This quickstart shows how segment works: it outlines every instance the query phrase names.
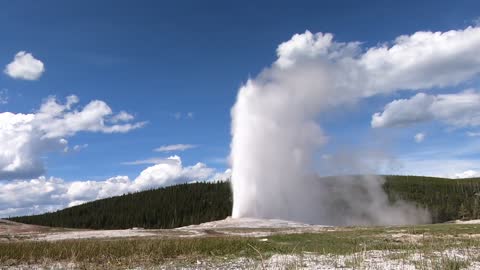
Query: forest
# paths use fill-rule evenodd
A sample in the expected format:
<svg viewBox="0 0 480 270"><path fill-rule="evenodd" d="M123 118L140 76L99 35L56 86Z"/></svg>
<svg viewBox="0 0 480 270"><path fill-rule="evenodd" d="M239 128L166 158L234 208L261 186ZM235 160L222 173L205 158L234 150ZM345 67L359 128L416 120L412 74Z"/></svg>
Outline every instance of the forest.
<svg viewBox="0 0 480 270"><path fill-rule="evenodd" d="M183 184L129 194L95 201L53 212L37 215L10 218L10 220L25 223L56 227L101 229L123 229L136 227L156 229L167 229L223 219L230 215L232 207L232 196L229 182L218 182L216 183L199 183ZM480 178L470 179L450 179L416 176L385 176L383 187L390 201L404 200L414 203L418 206L427 208L430 212L434 223L444 222L457 219L480 219Z"/></svg>
<svg viewBox="0 0 480 270"><path fill-rule="evenodd" d="M232 204L230 185L225 183L199 183L183 184L103 199L68 208L54 212L38 215L11 218L10 220L25 223L57 227L103 229L124 229L136 227L147 228L172 228L222 219L230 215Z"/></svg>

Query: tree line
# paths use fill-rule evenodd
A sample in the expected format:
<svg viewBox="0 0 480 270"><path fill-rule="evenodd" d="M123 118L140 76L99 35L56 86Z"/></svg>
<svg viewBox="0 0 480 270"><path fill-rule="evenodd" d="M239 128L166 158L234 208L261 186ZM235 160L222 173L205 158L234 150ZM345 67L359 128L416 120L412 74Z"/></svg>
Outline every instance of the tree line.
<svg viewBox="0 0 480 270"><path fill-rule="evenodd" d="M222 219L230 215L232 207L232 202L229 182L217 183L201 183L183 184L129 194L95 201L53 212L43 214L10 218L10 220L25 223L56 227L102 229L124 229L136 227L162 229L173 228Z"/></svg>
<svg viewBox="0 0 480 270"><path fill-rule="evenodd" d="M9 220L25 223L56 227L102 229L123 229L137 227L156 229L167 229L223 219L231 214L232 204L232 194L229 182L219 182L217 183L201 183L183 184L129 194L95 201L53 212L38 215L14 217ZM435 223L458 219L480 219L480 179L464 179L458 180L416 176L385 176L384 189L392 203L398 200L406 200L429 210Z"/></svg>
<svg viewBox="0 0 480 270"><path fill-rule="evenodd" d="M451 179L417 176L385 176L386 180L383 187L389 197L390 201L403 200L413 202L419 206L427 208L432 216L432 222L437 223L457 219L480 219L480 178L460 179Z"/></svg>

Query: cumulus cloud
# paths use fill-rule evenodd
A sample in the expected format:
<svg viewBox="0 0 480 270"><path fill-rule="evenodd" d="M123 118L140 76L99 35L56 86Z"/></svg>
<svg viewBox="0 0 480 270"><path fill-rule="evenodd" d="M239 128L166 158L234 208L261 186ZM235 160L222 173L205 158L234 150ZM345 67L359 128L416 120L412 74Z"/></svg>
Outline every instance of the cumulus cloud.
<svg viewBox="0 0 480 270"><path fill-rule="evenodd" d="M144 122L113 124L109 123L110 119L117 116L105 102L97 100L92 101L82 108L76 106L79 98L75 96L69 96L64 104L59 103L54 97L50 97L41 105L39 110L33 113L25 114L8 112L0 113L0 180L9 179L25 179L41 176L44 172L44 167L40 155L52 151L68 151L68 142L65 138L73 136L79 132L123 133L144 126ZM73 146L79 150L86 146Z"/></svg>
<svg viewBox="0 0 480 270"><path fill-rule="evenodd" d="M231 179L232 171L229 167L228 169L227 169L223 172L219 172L212 176L210 180L211 181L215 181L213 182L220 181L227 181Z"/></svg>
<svg viewBox="0 0 480 270"><path fill-rule="evenodd" d="M123 117L124 112L114 115L112 110L105 102L98 100L91 101L82 110L72 110L72 106L78 102L77 96L69 96L67 100L66 104L59 104L54 97L48 98L41 106L39 111L35 114L36 122L36 126L43 131L43 138L55 138L65 136L71 136L78 132L83 131L110 133L124 133L144 126L145 122L115 124L108 124L108 122L117 123L119 118Z"/></svg>
<svg viewBox="0 0 480 270"><path fill-rule="evenodd" d="M45 70L43 62L37 59L30 53L24 51L20 51L15 55L14 60L5 67L4 72L9 76L16 79L31 80L35 80L39 79L42 74L43 74Z"/></svg>
<svg viewBox="0 0 480 270"><path fill-rule="evenodd" d="M469 89L459 93L451 94L431 95L419 93L408 99L401 99L395 100L386 105L383 112L377 112L372 117L371 126L375 128L383 127L402 126L433 120L437 120L455 127L474 127L480 125L480 92Z"/></svg>
<svg viewBox="0 0 480 270"><path fill-rule="evenodd" d="M183 151L197 147L197 145L187 144L175 144L171 145L164 145L155 149L154 150L154 151L159 152L170 152L179 151Z"/></svg>
<svg viewBox="0 0 480 270"><path fill-rule="evenodd" d="M203 163L198 163L192 166L183 167L180 157L176 156L173 156L168 158L171 162L166 162L157 164L150 167L141 172L139 176L135 180L134 184L137 189L145 189L152 188L156 186L163 186L170 183L177 182L189 182L192 180L207 180L215 173L214 169L208 167Z"/></svg>
<svg viewBox="0 0 480 270"><path fill-rule="evenodd" d="M414 140L416 143L420 143L424 141L425 137L425 133L417 133L416 135L415 133Z"/></svg>
<svg viewBox="0 0 480 270"><path fill-rule="evenodd" d="M113 123L123 122L127 122L133 120L134 118L134 116L124 111L122 111L112 117L110 120Z"/></svg>
<svg viewBox="0 0 480 270"><path fill-rule="evenodd" d="M292 80L292 77L301 77L309 81L317 81L315 77L328 63L331 78L337 82L334 89L343 90L341 95L347 95L348 100L356 96L369 96L403 89L418 90L457 84L480 73L480 56L477 52L480 42L480 27L467 27L466 29L443 32L436 32L420 31L409 36L405 35L397 37L392 44L386 43L363 50L360 42L350 42L346 43L334 41L332 34L319 33L313 34L308 31L302 34L296 34L290 40L280 44L277 50L278 59L273 66L285 70L290 69L288 80ZM345 102L342 98L336 97L337 102ZM265 77L265 73L259 77ZM278 77L285 74L277 74Z"/></svg>
<svg viewBox="0 0 480 270"><path fill-rule="evenodd" d="M202 163L198 163L192 166L183 166L180 156L173 156L166 159L172 161L158 164L145 169L133 180L126 176L118 176L107 179L103 181L78 181L68 182L58 178L47 178L43 176L29 180L20 180L5 182L0 182L0 217L38 213L55 210L69 206L77 205L85 202L108 197L179 183L183 183L197 181L224 180L228 175L228 170L224 173L218 173L213 169L208 167Z"/></svg>

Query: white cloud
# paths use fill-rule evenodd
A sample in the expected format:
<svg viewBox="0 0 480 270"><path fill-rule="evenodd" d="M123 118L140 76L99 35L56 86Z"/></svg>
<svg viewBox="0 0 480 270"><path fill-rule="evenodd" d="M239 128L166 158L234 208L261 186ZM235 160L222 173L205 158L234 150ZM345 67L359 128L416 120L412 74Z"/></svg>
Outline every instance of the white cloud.
<svg viewBox="0 0 480 270"><path fill-rule="evenodd" d="M171 145L164 145L158 148L154 149L154 151L159 152L168 152L179 151L183 151L197 147L197 145L187 144L175 144Z"/></svg>
<svg viewBox="0 0 480 270"><path fill-rule="evenodd" d="M176 156L167 158L173 162L167 162L149 167L142 171L136 179L132 180L126 176L118 176L107 179L103 181L78 181L68 182L58 178L51 178L41 177L30 180L20 180L5 182L0 182L0 217L38 213L55 210L69 206L73 206L86 202L98 199L174 184L196 181L204 181L224 179L229 173L228 169L225 173L216 173L214 169L208 167L204 164L198 163L192 166L183 166L180 157Z"/></svg>
<svg viewBox="0 0 480 270"><path fill-rule="evenodd" d="M69 96L65 104L61 104L53 97L47 99L37 112L27 114L7 112L0 113L0 180L7 179L23 179L37 177L45 172L41 158L42 154L52 151L68 151L68 142L66 138L74 135L79 132L94 132L111 133L126 132L144 126L144 122L116 124L108 124L109 119L116 116L105 102L96 100L89 103L83 108L74 107L79 99L75 96ZM77 149L84 148L84 146L77 146Z"/></svg>
<svg viewBox="0 0 480 270"><path fill-rule="evenodd" d="M158 186L163 186L170 183L179 182L189 182L193 180L207 180L214 174L215 170L206 166L204 163L198 163L192 166L183 167L180 157L176 156L168 157L174 163L162 163L151 166L141 172L134 182L134 186L138 189L146 189Z"/></svg>
<svg viewBox="0 0 480 270"><path fill-rule="evenodd" d="M78 152L79 151L80 151L88 147L88 144L83 144L79 145L74 145L73 150Z"/></svg>
<svg viewBox="0 0 480 270"><path fill-rule="evenodd" d="M162 164L166 163L169 164L173 164L177 162L174 158L173 160L170 156L170 158L152 158L140 160L131 161L121 163L124 165L135 165L154 164Z"/></svg>
<svg viewBox="0 0 480 270"><path fill-rule="evenodd" d="M232 174L232 170L230 168L228 169L227 169L223 172L216 173L209 181L212 182L223 181L227 181L231 179Z"/></svg>
<svg viewBox="0 0 480 270"><path fill-rule="evenodd" d="M54 97L48 98L41 106L39 111L35 114L36 124L44 133L44 138L53 138L73 135L78 132L83 131L110 133L124 133L144 126L146 122L128 123L108 125L106 122L117 122L119 117L122 118L123 112L114 115L110 107L105 102L98 100L91 101L81 110L70 111L72 106L79 101L75 96L69 96L65 105L59 104Z"/></svg>
<svg viewBox="0 0 480 270"><path fill-rule="evenodd" d="M280 80L295 83L303 82L300 86L316 88L308 82L317 82L316 76L324 72L328 65L330 80L335 81L335 89L323 89L322 92L341 90L343 98L336 95L334 100L327 100L327 102L344 102L354 97L362 97L405 89L416 90L455 85L480 73L480 55L478 51L480 44L480 27L468 27L463 30L454 30L446 32L433 32L421 31L408 36L398 36L391 46L387 44L369 48L364 53L360 42L351 42L347 43L335 42L332 34L317 33L313 34L308 31L302 34L296 34L290 40L280 44L277 50L278 58L273 67L284 70L286 74L280 72L274 76ZM268 70L260 76L260 80L271 75L272 70ZM299 77L297 82L294 77Z"/></svg>
<svg viewBox="0 0 480 270"><path fill-rule="evenodd" d="M388 167L383 168L379 173L384 174L413 175L452 178L466 178L464 176L473 171L480 172L480 161L479 159L457 156L454 149L451 151L447 150L447 151L421 153L416 153L398 157L396 160L396 166L388 168Z"/></svg>
<svg viewBox="0 0 480 270"><path fill-rule="evenodd" d="M19 51L15 56L13 61L6 66L4 72L9 76L16 79L31 80L38 80L45 70L44 65L40 60L34 58L32 54L24 51Z"/></svg>
<svg viewBox="0 0 480 270"><path fill-rule="evenodd" d="M428 95L429 94L419 93L409 99L403 99L395 100L386 105L383 112L377 112L372 117L371 126L375 128L382 127L403 126L411 124L433 120L437 120L445 123L451 126L458 127L474 127L480 125L480 93L473 90L468 90L454 94Z"/></svg>
<svg viewBox="0 0 480 270"><path fill-rule="evenodd" d="M425 137L425 133L418 133L414 136L414 140L416 143L420 143L424 141Z"/></svg>
<svg viewBox="0 0 480 270"><path fill-rule="evenodd" d="M455 174L454 177L455 178L461 178L459 179L467 178L471 178L480 177L480 172L478 171L472 170L468 170L463 172Z"/></svg>
<svg viewBox="0 0 480 270"><path fill-rule="evenodd" d="M113 123L122 122L126 122L130 121L134 119L134 116L124 111L122 111L120 112L111 118L111 122Z"/></svg>

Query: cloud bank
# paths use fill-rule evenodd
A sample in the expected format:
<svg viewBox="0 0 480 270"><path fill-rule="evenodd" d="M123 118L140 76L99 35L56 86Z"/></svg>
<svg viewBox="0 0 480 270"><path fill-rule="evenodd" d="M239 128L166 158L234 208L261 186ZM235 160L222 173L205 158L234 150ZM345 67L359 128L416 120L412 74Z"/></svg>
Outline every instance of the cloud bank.
<svg viewBox="0 0 480 270"><path fill-rule="evenodd" d="M19 51L15 56L12 62L7 65L4 70L4 73L11 77L15 79L30 80L35 80L39 79L45 70L43 62L37 59L30 53L23 51Z"/></svg>
<svg viewBox="0 0 480 270"><path fill-rule="evenodd" d="M222 181L227 180L230 172L218 173L201 162L191 166L183 166L181 158L177 156L173 156L165 159L171 161L154 165L143 170L135 179L131 179L127 176L117 176L101 181L79 181L67 182L62 179L53 177L47 178L43 176L28 180L19 180L4 182L0 182L0 217L5 217L17 215L36 214L48 211L52 211L70 206L74 206L85 202L159 187L173 184L184 183L195 181Z"/></svg>
<svg viewBox="0 0 480 270"><path fill-rule="evenodd" d="M77 106L79 100L77 96L72 95L67 98L64 104L59 103L54 96L44 101L36 112L28 114L6 112L0 113L0 180L13 179L25 179L37 177L44 173L44 166L41 158L42 154L52 151L63 151L68 148L68 138L79 132L124 133L142 127L146 122L130 122L133 118L117 120L119 114L114 114L112 110L105 102L98 100L92 101L82 108ZM83 146L73 147L80 150Z"/></svg>
<svg viewBox="0 0 480 270"><path fill-rule="evenodd" d="M375 113L372 117L371 126L374 128L386 127L403 126L434 120L440 121L452 127L476 127L480 125L480 92L471 89L458 93L452 94L430 95L423 93L419 93L409 99L401 99L395 100L386 105L383 112Z"/></svg>

